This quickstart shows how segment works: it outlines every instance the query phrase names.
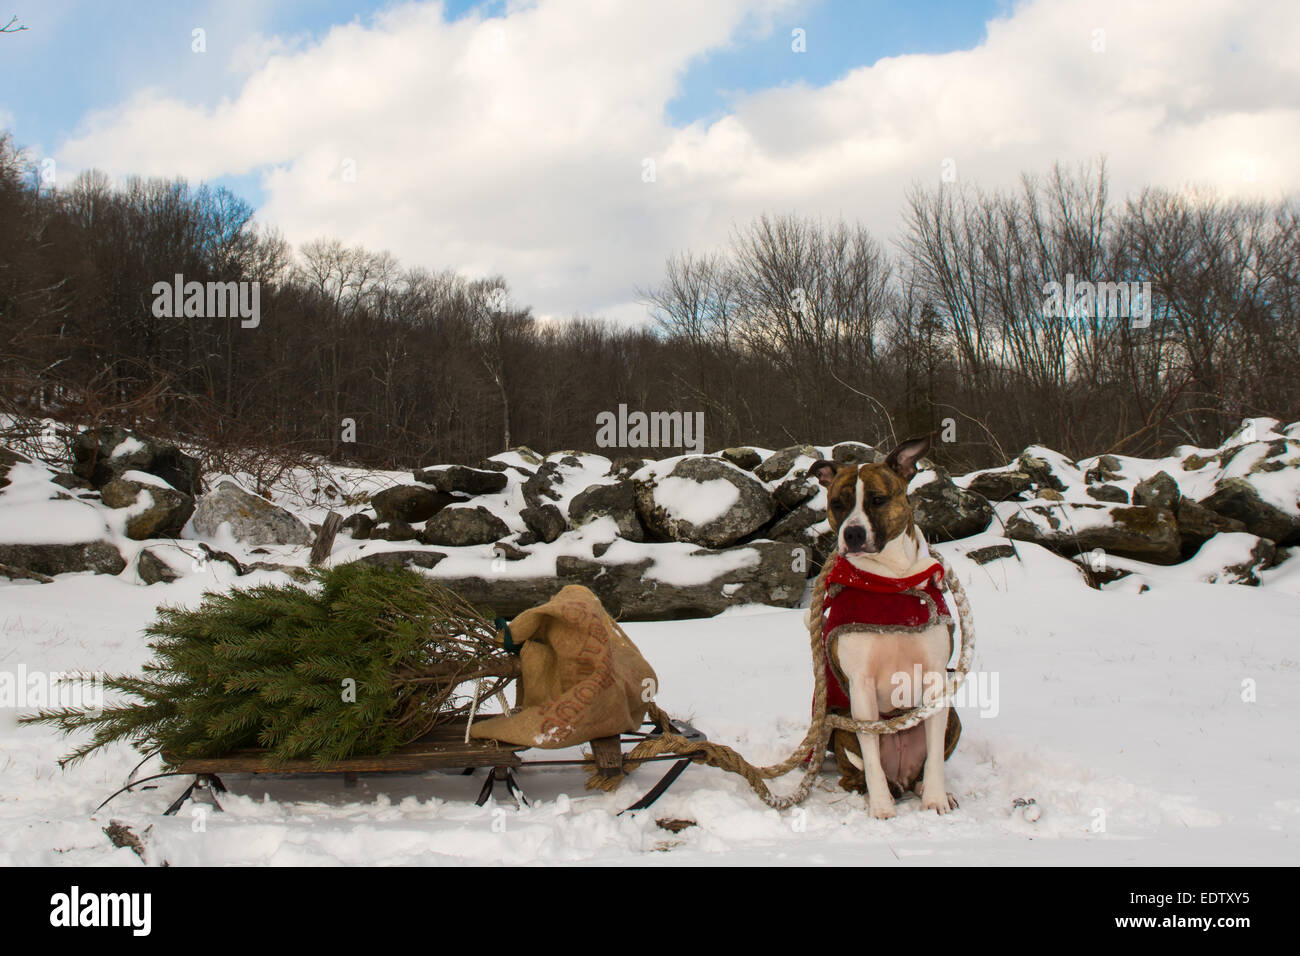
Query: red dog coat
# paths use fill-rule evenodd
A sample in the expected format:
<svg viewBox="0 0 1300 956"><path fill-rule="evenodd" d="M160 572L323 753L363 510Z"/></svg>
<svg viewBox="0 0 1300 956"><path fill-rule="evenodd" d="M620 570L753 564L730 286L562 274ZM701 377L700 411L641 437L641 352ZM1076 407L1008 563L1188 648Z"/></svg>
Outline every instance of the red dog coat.
<svg viewBox="0 0 1300 956"><path fill-rule="evenodd" d="M865 572L853 566L845 556L837 556L827 579L827 596L823 605L824 612L822 638L826 652L827 706L850 710L850 699L834 667L831 642L840 632L922 632L937 623L945 624L952 632L952 620L939 587L944 572L937 560L928 568L904 578L892 578Z"/></svg>

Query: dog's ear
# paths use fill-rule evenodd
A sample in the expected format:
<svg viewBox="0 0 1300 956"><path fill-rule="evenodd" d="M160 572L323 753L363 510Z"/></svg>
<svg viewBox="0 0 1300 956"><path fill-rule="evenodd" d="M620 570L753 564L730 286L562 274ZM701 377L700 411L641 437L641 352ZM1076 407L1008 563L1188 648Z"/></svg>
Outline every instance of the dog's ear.
<svg viewBox="0 0 1300 956"><path fill-rule="evenodd" d="M806 476L815 477L823 487L829 487L835 476L840 466L836 463L825 460L817 460L806 470Z"/></svg>
<svg viewBox="0 0 1300 956"><path fill-rule="evenodd" d="M899 444L887 457L884 464L906 481L910 480L917 472L916 463L928 450L931 443L931 438L928 434L920 437L908 439Z"/></svg>

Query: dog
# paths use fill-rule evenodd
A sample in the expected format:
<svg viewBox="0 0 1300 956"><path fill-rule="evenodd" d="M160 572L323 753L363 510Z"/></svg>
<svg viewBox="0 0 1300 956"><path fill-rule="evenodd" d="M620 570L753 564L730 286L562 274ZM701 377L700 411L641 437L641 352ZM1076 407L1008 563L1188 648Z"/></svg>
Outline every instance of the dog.
<svg viewBox="0 0 1300 956"><path fill-rule="evenodd" d="M818 460L806 472L826 488L828 521L836 537L836 551L827 559L835 563L828 575L823 632L828 664L828 699L832 712L848 712L857 720L874 720L930 702L943 693L947 663L953 651L952 621L937 585L943 575L916 524L906 491L919 459L930 449L929 436L902 441L882 463L855 465ZM834 733L834 749L845 789L866 789L870 815L880 820L895 817L895 796L916 787L924 809L946 814L958 805L945 786L944 763L956 745L961 725L951 707L945 706L913 728L890 735ZM855 780L854 768L861 770L862 785Z"/></svg>

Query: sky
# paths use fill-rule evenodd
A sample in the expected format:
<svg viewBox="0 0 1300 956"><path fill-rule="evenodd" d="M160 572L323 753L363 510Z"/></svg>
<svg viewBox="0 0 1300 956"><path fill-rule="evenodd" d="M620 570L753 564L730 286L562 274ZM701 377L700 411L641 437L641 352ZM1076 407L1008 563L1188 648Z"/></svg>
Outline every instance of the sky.
<svg viewBox="0 0 1300 956"><path fill-rule="evenodd" d="M989 190L1014 187L1021 175L1106 157L1113 198L1153 185L1269 199L1296 194L1300 161L1300 4L1292 0L868 0L657 0L653 3L564 0L348 3L320 0L131 3L10 0L25 31L0 36L0 125L63 185L88 167L114 175L178 176L231 187L295 245L325 235L395 254L405 265L507 277L514 301L543 316L592 315L639 322L647 314L638 292L661 279L667 256L721 248L735 229L765 212L859 221L886 242L898 235L907 189L948 180Z"/></svg>

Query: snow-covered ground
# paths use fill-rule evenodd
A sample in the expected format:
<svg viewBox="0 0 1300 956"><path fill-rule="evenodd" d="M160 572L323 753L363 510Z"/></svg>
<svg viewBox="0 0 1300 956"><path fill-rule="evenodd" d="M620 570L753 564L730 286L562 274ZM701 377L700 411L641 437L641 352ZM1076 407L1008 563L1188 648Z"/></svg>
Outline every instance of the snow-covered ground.
<svg viewBox="0 0 1300 956"><path fill-rule="evenodd" d="M1127 562L1137 573L1100 592L1086 588L1072 564L1031 544L1019 543L1020 558L978 567L960 554L1005 538L983 535L940 547L967 585L977 624L978 649L961 741L946 778L961 808L942 818L905 799L893 821L871 820L860 795L839 791L830 765L804 808L780 813L766 808L739 778L693 766L649 812L617 816L665 767L643 767L614 795L586 793L579 769L524 770L519 778L533 806L518 811L510 801L472 805L483 778L442 774L365 776L350 790L337 777L225 777L224 814L186 808L175 818L161 813L185 785L181 777L162 780L158 789L122 795L96 814L93 808L120 785L140 757L123 745L62 772L55 763L69 742L46 728L17 727L14 707L0 708L0 865L141 865L131 849L114 849L101 829L117 819L145 838L150 862L177 865L270 864L939 864L1278 864L1294 862L1300 815L1300 770L1295 739L1300 709L1300 572L1285 561L1258 588L1197 580L1195 565L1161 568ZM746 606L707 620L626 625L660 677L659 704L759 763L783 758L805 731L812 683L802 611ZM233 570L216 562L171 584L141 587L127 576L61 575L52 583L0 582L0 672L133 671L150 656L141 633L159 602L194 604L205 589L234 584ZM1033 798L1042 815L1033 823L1011 809L1015 798ZM696 822L675 835L655 824L666 817ZM281 574L259 573L237 583L288 580Z"/></svg>

